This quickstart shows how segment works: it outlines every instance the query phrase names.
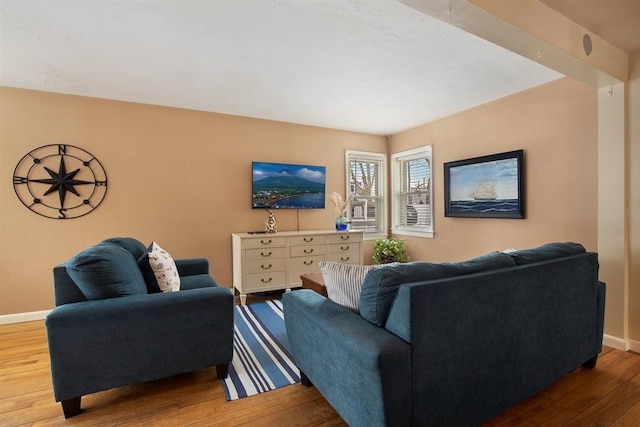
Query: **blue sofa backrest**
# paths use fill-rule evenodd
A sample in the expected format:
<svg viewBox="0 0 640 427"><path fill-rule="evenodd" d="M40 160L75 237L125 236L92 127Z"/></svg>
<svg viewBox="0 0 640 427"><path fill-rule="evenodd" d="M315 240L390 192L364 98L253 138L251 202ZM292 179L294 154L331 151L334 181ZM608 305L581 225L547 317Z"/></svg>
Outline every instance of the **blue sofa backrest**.
<svg viewBox="0 0 640 427"><path fill-rule="evenodd" d="M462 276L399 286L385 328L412 344L412 420L428 420L435 425L470 425L484 414L488 417L500 412L549 385L559 377L597 355L601 349L604 305L604 285L598 281L598 262L596 253L583 253L534 263ZM438 420L438 414L456 414L457 419ZM492 399L483 399L490 394Z"/></svg>

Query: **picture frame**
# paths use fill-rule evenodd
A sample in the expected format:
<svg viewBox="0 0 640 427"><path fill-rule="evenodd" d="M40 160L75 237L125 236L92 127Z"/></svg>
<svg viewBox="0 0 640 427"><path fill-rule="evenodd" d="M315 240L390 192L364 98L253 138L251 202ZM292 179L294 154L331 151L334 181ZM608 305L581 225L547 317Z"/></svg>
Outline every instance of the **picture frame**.
<svg viewBox="0 0 640 427"><path fill-rule="evenodd" d="M507 152L444 163L444 189L445 217L525 219L523 170L524 166L524 150L516 150Z"/></svg>

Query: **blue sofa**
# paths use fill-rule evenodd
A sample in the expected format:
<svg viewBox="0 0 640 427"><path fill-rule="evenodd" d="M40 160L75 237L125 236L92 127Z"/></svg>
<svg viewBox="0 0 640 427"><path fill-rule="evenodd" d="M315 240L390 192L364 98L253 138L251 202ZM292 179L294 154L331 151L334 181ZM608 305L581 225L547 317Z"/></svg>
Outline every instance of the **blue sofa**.
<svg viewBox="0 0 640 427"><path fill-rule="evenodd" d="M179 292L153 291L145 281L138 262L148 251L143 244L132 238L111 238L86 249L53 270L56 308L48 315L45 322L49 349L54 398L61 403L66 418L79 414L82 395L131 384L139 383L214 366L219 379L226 377L233 354L233 293L227 288L219 287L209 273L209 262L203 258L175 260L181 283Z"/></svg>
<svg viewBox="0 0 640 427"><path fill-rule="evenodd" d="M593 369L602 346L605 287L598 279L598 254L586 252L580 244L555 243L508 254L497 252L459 263L437 263L415 262L384 266L367 272L361 291L359 313L353 312L310 290L294 291L283 296L285 322L293 357L307 385L312 383L350 426L472 426L479 425L545 388L563 375L582 366Z"/></svg>

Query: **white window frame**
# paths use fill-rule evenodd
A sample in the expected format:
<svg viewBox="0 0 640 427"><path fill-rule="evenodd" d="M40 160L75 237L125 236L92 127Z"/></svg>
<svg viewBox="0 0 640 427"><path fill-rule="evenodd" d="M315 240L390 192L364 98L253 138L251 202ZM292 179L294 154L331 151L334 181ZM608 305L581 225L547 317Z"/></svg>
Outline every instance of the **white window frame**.
<svg viewBox="0 0 640 427"><path fill-rule="evenodd" d="M433 185L433 165L432 146L428 145L392 154L391 159L391 183L392 193L391 210L392 226L391 230L393 235L402 235L429 238L434 238L434 232ZM430 211L430 218L429 225L423 227L419 226L415 226L401 225L400 214L407 211L401 208L399 203L403 200L401 196L406 193L406 189L402 188L404 184L402 173L404 163L415 159L425 159L429 165L429 191L428 195Z"/></svg>
<svg viewBox="0 0 640 427"><path fill-rule="evenodd" d="M364 239L369 240L387 236L387 216L388 206L386 198L387 190L387 181L386 177L387 163L387 157L386 153L380 153L351 150L345 150L345 173L346 189L345 193L347 196L353 194L353 190L351 187L351 169L350 171L351 162L355 161L372 162L370 161L378 162L380 165L378 173L377 198L378 207L376 213L376 229L372 231L364 231ZM349 221L353 220L350 207L348 214Z"/></svg>

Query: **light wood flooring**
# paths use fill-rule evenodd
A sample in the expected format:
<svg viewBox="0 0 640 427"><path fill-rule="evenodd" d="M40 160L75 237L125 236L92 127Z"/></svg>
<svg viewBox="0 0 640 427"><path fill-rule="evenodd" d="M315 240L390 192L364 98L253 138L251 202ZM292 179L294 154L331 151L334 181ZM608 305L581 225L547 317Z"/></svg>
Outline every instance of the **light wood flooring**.
<svg viewBox="0 0 640 427"><path fill-rule="evenodd" d="M55 402L51 388L46 338L43 320L9 325L0 325L0 426L212 426L344 426L344 422L316 389L297 384L249 398L226 402L220 380L216 380L214 368L147 383L128 386L84 396L82 400L83 413L65 421L60 405ZM545 390L492 420L486 426L640 426L640 354L604 348L595 370L579 369L565 376Z"/></svg>

